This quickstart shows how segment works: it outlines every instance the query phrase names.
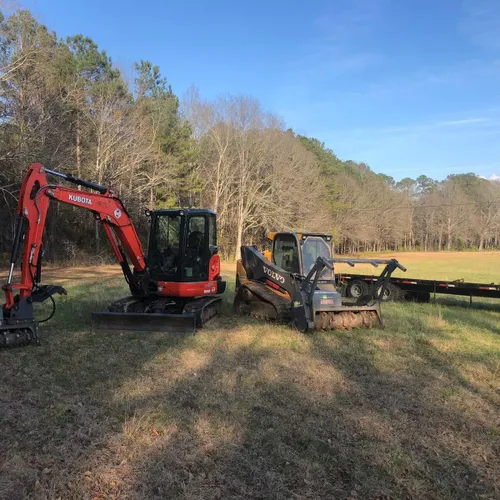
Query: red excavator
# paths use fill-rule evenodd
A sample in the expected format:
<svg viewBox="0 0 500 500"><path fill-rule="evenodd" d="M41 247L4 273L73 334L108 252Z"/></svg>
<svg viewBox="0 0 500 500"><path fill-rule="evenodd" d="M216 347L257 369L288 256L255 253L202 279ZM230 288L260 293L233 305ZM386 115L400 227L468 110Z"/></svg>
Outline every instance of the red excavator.
<svg viewBox="0 0 500 500"><path fill-rule="evenodd" d="M123 204L112 189L69 175L47 169L40 164L32 164L23 181L20 192L17 213L17 222L7 283L2 287L6 300L0 312L0 346L20 346L39 342L38 321L34 319L33 303L51 300L53 307L52 316L55 311L54 294L67 294L63 287L56 285L40 285L43 252L42 240L49 204L53 200L91 211L96 219L102 224L130 289L131 295L110 305L109 312L93 313L94 328L107 330L192 331L216 315L226 284L220 277L220 259L218 255L215 212L204 209L184 209L145 211L150 218L150 235L147 255L145 255L135 228ZM81 187L76 189L48 182L47 175L54 176ZM21 274L19 283L14 283L14 270L21 255Z"/></svg>

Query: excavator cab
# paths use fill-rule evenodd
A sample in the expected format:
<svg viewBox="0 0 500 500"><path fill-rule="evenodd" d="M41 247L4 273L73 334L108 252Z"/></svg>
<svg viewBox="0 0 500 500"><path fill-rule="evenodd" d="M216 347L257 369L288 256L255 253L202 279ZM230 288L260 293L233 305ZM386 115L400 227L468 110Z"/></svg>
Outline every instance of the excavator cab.
<svg viewBox="0 0 500 500"><path fill-rule="evenodd" d="M225 291L226 283L220 276L220 259L218 254L217 239L216 213L208 209L163 209L145 212L151 218L148 250L146 255L147 273L134 273L133 278L143 285L138 288L147 292L134 294L111 304L108 312L93 313L93 325L98 329L115 330L137 325L140 329L151 329L157 331L191 331L203 324L218 313L220 302L220 295Z"/></svg>
<svg viewBox="0 0 500 500"><path fill-rule="evenodd" d="M147 212L151 219L151 228L149 240L147 259L152 279L167 282L193 282L208 281L210 273L210 260L218 252L216 230L216 215L214 211L202 209L185 209L181 210L159 210Z"/></svg>

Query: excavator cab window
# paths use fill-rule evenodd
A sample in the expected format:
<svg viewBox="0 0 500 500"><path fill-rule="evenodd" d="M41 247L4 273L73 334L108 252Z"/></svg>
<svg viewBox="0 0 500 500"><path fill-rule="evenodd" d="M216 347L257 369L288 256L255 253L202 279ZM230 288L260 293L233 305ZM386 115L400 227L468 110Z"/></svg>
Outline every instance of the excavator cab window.
<svg viewBox="0 0 500 500"><path fill-rule="evenodd" d="M154 238L152 238L149 254L149 265L154 274L160 274L165 279L172 279L177 277L179 273L179 266L181 258L181 247L182 219L180 215L163 215L155 217L153 232Z"/></svg>
<svg viewBox="0 0 500 500"><path fill-rule="evenodd" d="M211 251L217 251L217 238L216 219L215 215L209 215L208 222L209 220L209 246L211 247Z"/></svg>
<svg viewBox="0 0 500 500"><path fill-rule="evenodd" d="M189 217L187 227L187 240L184 269L184 277L189 280L202 281L207 279L208 263L209 259L208 248L208 236L209 236L207 216L203 215L195 215Z"/></svg>
<svg viewBox="0 0 500 500"><path fill-rule="evenodd" d="M198 209L174 210L159 210L152 213L152 223L148 255L148 265L153 279L158 280L180 282L188 282L207 281L211 255L217 252L216 215L212 211Z"/></svg>
<svg viewBox="0 0 500 500"><path fill-rule="evenodd" d="M296 236L293 234L281 234L276 236L274 243L273 259L276 265L286 271L292 273L300 273L300 268L298 244Z"/></svg>

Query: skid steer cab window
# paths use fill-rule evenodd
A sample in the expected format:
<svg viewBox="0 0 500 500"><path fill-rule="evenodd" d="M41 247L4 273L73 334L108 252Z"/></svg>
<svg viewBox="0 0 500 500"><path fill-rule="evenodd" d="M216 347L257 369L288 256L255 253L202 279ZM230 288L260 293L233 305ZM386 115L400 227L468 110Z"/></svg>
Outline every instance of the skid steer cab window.
<svg viewBox="0 0 500 500"><path fill-rule="evenodd" d="M276 236L274 243L274 249L273 254L274 262L277 266L290 273L300 273L300 269L298 247L296 235L283 234Z"/></svg>
<svg viewBox="0 0 500 500"><path fill-rule="evenodd" d="M163 279L172 279L179 276L181 254L180 256L181 224L181 217L177 215L173 216L163 215L159 215L156 219L153 231L154 236L151 243L152 247L150 251L150 265L152 270L162 275Z"/></svg>
<svg viewBox="0 0 500 500"><path fill-rule="evenodd" d="M187 227L187 240L185 261L184 268L184 276L186 280L201 281L208 279L208 262L209 258L208 253L207 236L207 218L204 216L190 216Z"/></svg>
<svg viewBox="0 0 500 500"><path fill-rule="evenodd" d="M302 247L304 275L307 275L314 265L318 257L331 258L331 248L323 238L310 236L304 240ZM332 271L326 267L321 276L322 279L332 279Z"/></svg>

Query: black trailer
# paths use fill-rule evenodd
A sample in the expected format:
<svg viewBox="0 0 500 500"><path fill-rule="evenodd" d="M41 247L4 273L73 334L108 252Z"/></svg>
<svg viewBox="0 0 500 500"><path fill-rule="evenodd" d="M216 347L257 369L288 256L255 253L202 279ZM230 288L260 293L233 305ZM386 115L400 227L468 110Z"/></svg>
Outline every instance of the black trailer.
<svg viewBox="0 0 500 500"><path fill-rule="evenodd" d="M422 302L429 302L431 295L438 294L458 295L469 297L472 303L472 297L500 298L500 284L488 283L472 283L461 280L450 281L438 280L415 279L411 278L390 277L384 296L383 300L388 301L395 301L407 299ZM345 273L336 274L337 282L342 285L342 289L346 296L356 298L364 296L372 289L377 288L377 276Z"/></svg>

